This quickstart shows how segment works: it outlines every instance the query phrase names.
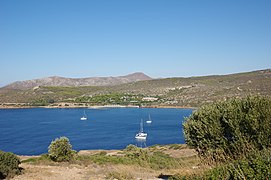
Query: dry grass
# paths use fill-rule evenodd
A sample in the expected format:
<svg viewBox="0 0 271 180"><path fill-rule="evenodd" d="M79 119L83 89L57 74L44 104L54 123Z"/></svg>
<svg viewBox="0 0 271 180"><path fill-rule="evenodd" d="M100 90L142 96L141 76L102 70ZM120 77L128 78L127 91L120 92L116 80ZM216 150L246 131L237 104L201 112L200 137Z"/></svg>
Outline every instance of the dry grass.
<svg viewBox="0 0 271 180"><path fill-rule="evenodd" d="M194 150L182 145L179 146L175 145L173 149L172 146L154 146L147 149L151 152L159 152L161 151L176 159L176 161L180 162L180 166L174 168L166 169L153 169L149 167L143 167L136 164L116 164L112 163L96 164L88 160L77 162L65 163L61 163L49 162L43 159L39 160L32 160L38 158L27 157L20 157L25 160L28 158L32 158L22 163L21 166L25 169L23 174L14 178L15 179L31 179L54 179L58 180L65 179L158 179L158 176L162 174L165 175L172 175L176 174L187 175L193 174L196 172L200 173L206 169L206 166L200 166L200 161L197 157ZM92 156L96 154L102 154L107 156L111 156L122 157L123 155L122 151L116 150L105 151L103 150L97 150L91 151L80 151L78 155Z"/></svg>

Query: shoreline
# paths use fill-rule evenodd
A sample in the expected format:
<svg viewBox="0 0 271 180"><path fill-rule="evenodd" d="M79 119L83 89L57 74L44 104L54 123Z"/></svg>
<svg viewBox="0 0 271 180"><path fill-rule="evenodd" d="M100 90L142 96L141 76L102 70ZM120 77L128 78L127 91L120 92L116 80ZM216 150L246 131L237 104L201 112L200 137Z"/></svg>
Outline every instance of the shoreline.
<svg viewBox="0 0 271 180"><path fill-rule="evenodd" d="M0 109L25 109L40 108L59 109L69 109L78 108L97 109L118 108L155 108L168 109L172 108L179 109L197 109L197 107L181 106L177 106L159 105L142 106L128 105L95 105L93 106L79 105L76 103L59 103L54 105L42 106L37 106L25 105L28 103L3 103L1 104L0 105Z"/></svg>
<svg viewBox="0 0 271 180"><path fill-rule="evenodd" d="M125 147L121 149L81 149L77 151L76 151L78 155L92 155L97 154L101 152L105 152L109 155L112 155L117 153L115 152L120 152L124 150L127 147ZM181 144L175 143L177 144L157 144L150 146L145 147L142 149L146 149L156 147L164 147L169 148L175 145L183 147L182 149L191 149L195 150L193 148L189 148L187 144L185 143L179 143ZM39 157L45 154L48 154L48 152L43 153L39 154L28 155L26 154L16 154L12 152L11 152L19 157L26 158ZM174 148L170 148L172 149L174 150Z"/></svg>

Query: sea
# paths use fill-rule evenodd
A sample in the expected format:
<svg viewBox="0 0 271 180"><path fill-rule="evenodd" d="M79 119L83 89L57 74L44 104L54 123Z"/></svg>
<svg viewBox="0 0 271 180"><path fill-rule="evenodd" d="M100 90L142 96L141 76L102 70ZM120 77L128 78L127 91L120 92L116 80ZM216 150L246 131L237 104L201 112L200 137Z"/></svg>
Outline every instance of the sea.
<svg viewBox="0 0 271 180"><path fill-rule="evenodd" d="M12 152L18 155L40 155L48 152L48 147L53 140L63 136L68 137L74 150L92 150L103 149L107 150L114 149L123 149L130 144L142 147L146 147L158 144L162 145L169 144L181 144L185 143L182 125L186 117L189 117L192 113L193 109L161 108L113 108L91 109L82 108L68 109L31 108L27 109L0 109L0 150L8 152ZM146 141L135 141L135 135L140 129L141 118L143 121L143 129L148 135ZM88 118L84 121L79 119L84 115L84 110ZM152 123L147 125L146 121L150 115Z"/></svg>

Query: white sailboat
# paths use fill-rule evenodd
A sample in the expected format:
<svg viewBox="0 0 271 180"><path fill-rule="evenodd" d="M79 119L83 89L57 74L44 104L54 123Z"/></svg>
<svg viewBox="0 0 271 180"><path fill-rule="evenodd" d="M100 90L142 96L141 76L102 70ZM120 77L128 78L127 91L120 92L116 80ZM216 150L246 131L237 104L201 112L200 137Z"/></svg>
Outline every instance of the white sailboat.
<svg viewBox="0 0 271 180"><path fill-rule="evenodd" d="M83 120L87 120L87 116L84 110L84 115L79 119Z"/></svg>
<svg viewBox="0 0 271 180"><path fill-rule="evenodd" d="M147 136L147 133L144 133L143 128L143 120L141 119L140 127L140 131L136 134L135 138L139 140L146 140Z"/></svg>
<svg viewBox="0 0 271 180"><path fill-rule="evenodd" d="M152 121L150 115L149 113L149 119L145 122L149 124L153 122Z"/></svg>

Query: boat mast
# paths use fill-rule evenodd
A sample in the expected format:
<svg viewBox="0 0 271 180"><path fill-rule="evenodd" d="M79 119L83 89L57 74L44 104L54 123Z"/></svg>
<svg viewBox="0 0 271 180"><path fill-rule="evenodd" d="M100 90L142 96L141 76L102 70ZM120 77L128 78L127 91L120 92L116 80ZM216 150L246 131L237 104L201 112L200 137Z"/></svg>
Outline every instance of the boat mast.
<svg viewBox="0 0 271 180"><path fill-rule="evenodd" d="M143 132L143 119L141 119L140 128L140 132Z"/></svg>

